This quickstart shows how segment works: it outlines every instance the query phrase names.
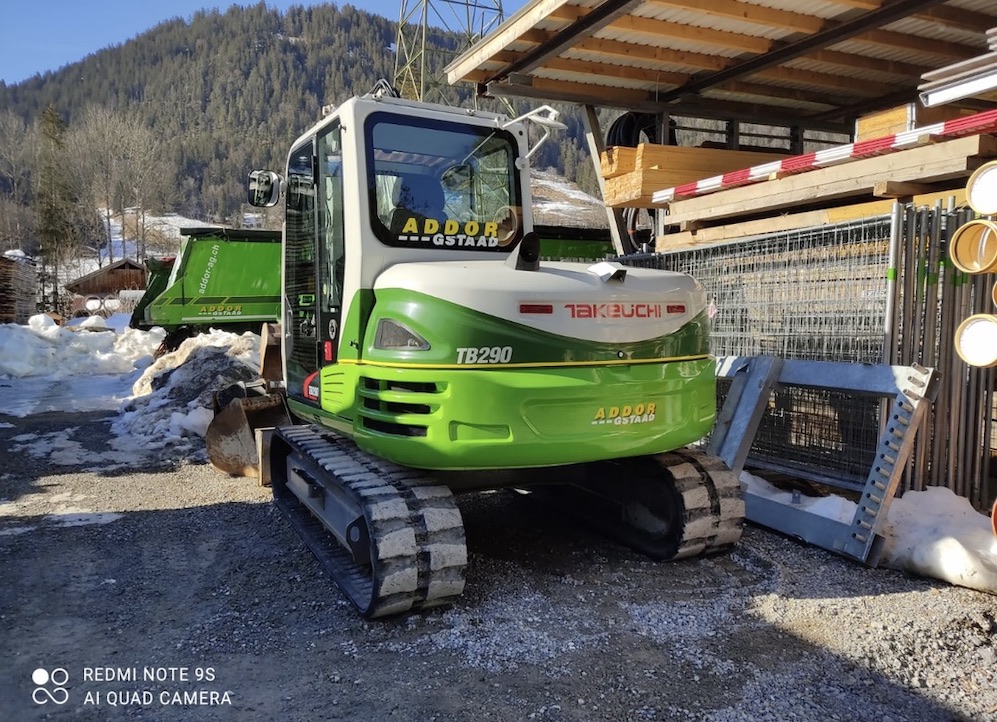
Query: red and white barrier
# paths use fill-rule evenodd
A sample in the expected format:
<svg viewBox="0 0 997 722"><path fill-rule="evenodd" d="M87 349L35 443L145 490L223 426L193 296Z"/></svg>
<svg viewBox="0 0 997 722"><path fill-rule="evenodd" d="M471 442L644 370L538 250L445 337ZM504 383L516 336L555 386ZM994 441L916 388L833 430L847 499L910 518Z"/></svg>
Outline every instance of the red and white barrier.
<svg viewBox="0 0 997 722"><path fill-rule="evenodd" d="M915 146L928 136L951 138L997 131L997 110L990 111L929 125L887 136L843 145L767 163L654 192L651 200L655 203L664 203L767 180L774 174L781 176L799 173L844 162L877 156Z"/></svg>

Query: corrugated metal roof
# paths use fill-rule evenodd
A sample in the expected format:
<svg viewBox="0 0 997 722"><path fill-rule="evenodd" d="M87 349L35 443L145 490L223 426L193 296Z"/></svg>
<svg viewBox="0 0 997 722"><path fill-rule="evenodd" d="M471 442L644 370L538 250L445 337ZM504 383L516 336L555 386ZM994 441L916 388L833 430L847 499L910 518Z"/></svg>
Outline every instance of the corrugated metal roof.
<svg viewBox="0 0 997 722"><path fill-rule="evenodd" d="M651 111L722 117L739 117L813 127L848 128L859 114L916 100L920 74L987 52L986 29L997 26L997 1L988 0L533 0L447 67L449 82L474 82L483 94L521 96Z"/></svg>

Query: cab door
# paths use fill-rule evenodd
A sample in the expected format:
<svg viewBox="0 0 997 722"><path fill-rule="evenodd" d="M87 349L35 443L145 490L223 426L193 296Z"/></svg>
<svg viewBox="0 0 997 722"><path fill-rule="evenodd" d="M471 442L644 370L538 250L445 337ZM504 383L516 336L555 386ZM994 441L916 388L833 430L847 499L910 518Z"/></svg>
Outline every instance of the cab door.
<svg viewBox="0 0 997 722"><path fill-rule="evenodd" d="M284 327L287 394L294 399L317 407L321 406L321 394L318 373L322 366L334 363L337 358L343 300L344 257L342 197L343 193L340 157L340 127L337 121L292 150L288 161L284 255Z"/></svg>

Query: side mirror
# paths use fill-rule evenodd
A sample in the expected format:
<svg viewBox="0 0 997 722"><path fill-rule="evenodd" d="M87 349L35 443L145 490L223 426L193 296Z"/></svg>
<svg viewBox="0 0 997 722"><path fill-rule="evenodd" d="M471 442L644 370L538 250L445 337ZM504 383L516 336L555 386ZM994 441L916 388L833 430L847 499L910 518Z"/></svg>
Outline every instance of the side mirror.
<svg viewBox="0 0 997 722"><path fill-rule="evenodd" d="M248 204L257 207L273 207L279 202L282 180L279 174L273 171L255 170L249 173L248 182Z"/></svg>

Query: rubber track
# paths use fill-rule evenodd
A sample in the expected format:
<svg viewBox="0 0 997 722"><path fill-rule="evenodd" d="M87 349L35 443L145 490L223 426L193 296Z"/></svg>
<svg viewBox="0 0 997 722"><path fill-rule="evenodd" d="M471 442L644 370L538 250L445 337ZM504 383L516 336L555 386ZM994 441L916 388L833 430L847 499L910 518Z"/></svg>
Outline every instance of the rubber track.
<svg viewBox="0 0 997 722"><path fill-rule="evenodd" d="M682 497L683 513L683 528L677 551L672 559L676 559L725 551L739 541L742 533L745 508L739 479L719 458L700 451L688 448L655 456L655 459L674 481L675 488Z"/></svg>
<svg viewBox="0 0 997 722"><path fill-rule="evenodd" d="M356 564L353 557L282 481L283 472L274 475L273 494L278 506L326 570L364 616L371 618L428 608L451 602L463 592L467 555L462 518L449 488L435 483L421 471L407 469L362 452L352 442L320 427L303 425L279 428L276 433L323 486L335 486L362 508L370 536L371 565Z"/></svg>
<svg viewBox="0 0 997 722"><path fill-rule="evenodd" d="M638 551L658 560L670 560L722 552L733 546L741 537L745 508L738 477L718 458L697 450L686 448L653 456L619 460L593 465L587 482L535 487L535 496L549 506L567 513Z"/></svg>

